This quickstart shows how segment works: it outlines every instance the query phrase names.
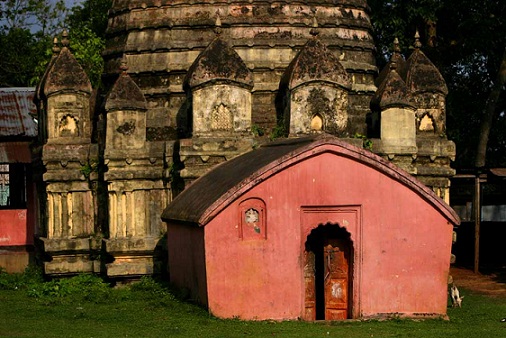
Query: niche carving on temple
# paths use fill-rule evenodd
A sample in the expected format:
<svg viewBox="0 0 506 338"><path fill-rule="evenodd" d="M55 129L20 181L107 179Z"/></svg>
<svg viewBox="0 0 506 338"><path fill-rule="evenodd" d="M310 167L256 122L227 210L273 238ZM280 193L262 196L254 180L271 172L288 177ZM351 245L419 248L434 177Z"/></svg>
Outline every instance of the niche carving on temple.
<svg viewBox="0 0 506 338"><path fill-rule="evenodd" d="M266 239L266 208L263 200L256 198L251 198L241 202L239 209L239 216L240 220L239 225L239 238L243 240L257 240Z"/></svg>
<svg viewBox="0 0 506 338"><path fill-rule="evenodd" d="M72 115L68 114L62 117L59 122L58 129L58 134L62 137L72 137L79 136L79 122L77 118Z"/></svg>
<svg viewBox="0 0 506 338"><path fill-rule="evenodd" d="M230 130L233 128L233 115L229 108L222 103L221 103L212 110L211 115L211 130L221 130L223 131Z"/></svg>
<svg viewBox="0 0 506 338"><path fill-rule="evenodd" d="M434 132L435 129L434 125L434 121L431 116L428 115L430 114L425 114L419 119L419 123L418 130L424 132Z"/></svg>
<svg viewBox="0 0 506 338"><path fill-rule="evenodd" d="M319 114L315 114L312 119L311 122L311 126L310 124L311 131L315 132L319 132L323 130L323 119L321 115Z"/></svg>

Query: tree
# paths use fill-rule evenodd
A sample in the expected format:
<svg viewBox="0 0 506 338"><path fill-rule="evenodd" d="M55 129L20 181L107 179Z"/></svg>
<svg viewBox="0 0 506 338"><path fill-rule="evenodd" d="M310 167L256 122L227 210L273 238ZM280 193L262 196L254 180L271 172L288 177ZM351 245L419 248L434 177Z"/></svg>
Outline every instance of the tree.
<svg viewBox="0 0 506 338"><path fill-rule="evenodd" d="M368 0L372 10L372 21L379 52L377 61L380 66L386 62L387 52L395 36L399 37L404 53L408 54L415 30L419 29L425 44L424 50L440 70L445 78L449 89L447 100L447 123L448 137L457 143L457 155L456 166L461 167L506 166L506 153L504 129L506 125L506 118L504 114L506 107L505 89L506 55L506 2L502 0L489 0L485 2L474 0L413 0L409 1L395 0L390 1Z"/></svg>
<svg viewBox="0 0 506 338"><path fill-rule="evenodd" d="M64 0L50 1L52 0L4 0L0 2L0 19L3 23L2 31L8 31L11 29L27 29L32 32L36 32L40 36L50 35L55 33L60 28L67 11Z"/></svg>
<svg viewBox="0 0 506 338"><path fill-rule="evenodd" d="M108 20L108 11L112 5L112 0L86 0L81 4L72 8L71 12L66 21L67 26L70 32L70 46L76 58L88 75L94 88L99 87L104 65L102 53L105 47L105 39Z"/></svg>
<svg viewBox="0 0 506 338"><path fill-rule="evenodd" d="M52 42L55 35L60 33L65 25L70 31L70 47L78 61L87 73L94 87L98 86L103 68L103 61L101 54L105 46L105 33L107 25L107 14L112 2L111 0L87 0L69 10L65 6L65 0L52 1L48 0L6 0L0 2L0 15L3 25L0 29L0 42L2 46L0 53L0 86L21 86L36 85L40 79L52 55Z"/></svg>
<svg viewBox="0 0 506 338"><path fill-rule="evenodd" d="M29 30L21 28L12 28L6 33L0 32L0 57L0 86L26 86L28 83L38 62L36 57L38 47L40 43ZM44 46L42 50L46 50Z"/></svg>
<svg viewBox="0 0 506 338"><path fill-rule="evenodd" d="M50 34L61 28L65 11L64 0L59 0L54 3L49 0L5 0L0 2L0 19L2 23L0 30L0 70L0 86L28 86L37 65L45 59L45 50L50 47Z"/></svg>

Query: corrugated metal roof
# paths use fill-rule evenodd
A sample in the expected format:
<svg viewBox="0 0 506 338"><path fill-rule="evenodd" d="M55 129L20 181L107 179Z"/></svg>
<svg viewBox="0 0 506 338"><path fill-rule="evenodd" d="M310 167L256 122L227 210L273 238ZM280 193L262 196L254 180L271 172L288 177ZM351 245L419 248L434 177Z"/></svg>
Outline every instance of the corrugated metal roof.
<svg viewBox="0 0 506 338"><path fill-rule="evenodd" d="M0 137L22 136L27 137L33 137L37 136L37 125L32 116L36 116L37 113L35 104L32 102L35 94L35 88L31 87L26 88L0 88Z"/></svg>

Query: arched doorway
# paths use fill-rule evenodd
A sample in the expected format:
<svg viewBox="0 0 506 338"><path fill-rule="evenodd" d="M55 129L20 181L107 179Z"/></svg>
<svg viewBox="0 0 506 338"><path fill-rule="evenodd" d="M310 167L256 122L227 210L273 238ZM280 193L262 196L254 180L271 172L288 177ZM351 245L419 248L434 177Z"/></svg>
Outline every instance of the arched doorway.
<svg viewBox="0 0 506 338"><path fill-rule="evenodd" d="M344 320L352 317L352 296L353 246L350 234L343 228L336 224L327 224L319 226L311 232L307 238L304 255L305 263L304 273L305 291L305 307L304 320Z"/></svg>

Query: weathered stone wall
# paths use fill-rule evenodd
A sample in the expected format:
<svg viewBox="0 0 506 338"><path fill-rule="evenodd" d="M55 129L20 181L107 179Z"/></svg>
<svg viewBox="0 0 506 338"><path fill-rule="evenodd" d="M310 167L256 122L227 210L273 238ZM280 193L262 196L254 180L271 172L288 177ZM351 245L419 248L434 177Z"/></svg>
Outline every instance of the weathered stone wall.
<svg viewBox="0 0 506 338"><path fill-rule="evenodd" d="M334 86L322 84L312 83L295 88L290 95L290 103L289 105L290 117L285 119L289 122L289 133L293 136L304 134L308 134L314 131L324 131L328 133L341 136L347 134L349 125L348 116L348 92L341 88ZM315 121L321 117L321 129L316 128L319 121Z"/></svg>

